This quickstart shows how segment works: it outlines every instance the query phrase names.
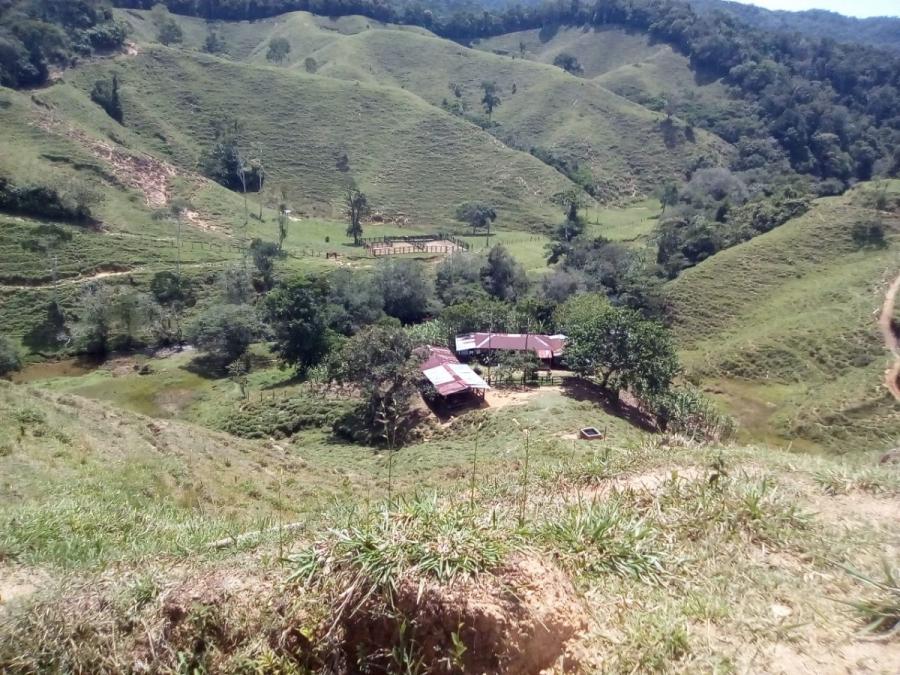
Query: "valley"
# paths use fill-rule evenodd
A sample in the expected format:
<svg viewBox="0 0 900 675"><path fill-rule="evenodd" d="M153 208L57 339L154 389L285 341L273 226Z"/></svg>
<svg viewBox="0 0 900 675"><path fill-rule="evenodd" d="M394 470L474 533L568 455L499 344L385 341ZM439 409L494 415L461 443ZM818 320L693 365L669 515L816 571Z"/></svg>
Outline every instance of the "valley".
<svg viewBox="0 0 900 675"><path fill-rule="evenodd" d="M594 6L503 8L361 2L338 8L288 0L254 3L16 0L0 5L0 671L14 673L892 673L900 669L900 478L896 291L900 235L900 124L890 108L900 89L889 50L815 37L844 24L807 21L807 52L760 18L728 18L682 3L600 1ZM460 391L422 364L444 350ZM479 349L459 347L475 333L493 336ZM560 354L535 345L560 339Z"/></svg>

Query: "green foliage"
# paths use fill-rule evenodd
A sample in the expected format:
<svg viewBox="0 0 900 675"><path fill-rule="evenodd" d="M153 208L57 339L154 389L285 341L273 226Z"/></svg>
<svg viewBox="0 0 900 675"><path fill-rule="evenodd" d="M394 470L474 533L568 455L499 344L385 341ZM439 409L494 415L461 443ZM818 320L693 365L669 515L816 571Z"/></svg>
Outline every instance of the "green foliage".
<svg viewBox="0 0 900 675"><path fill-rule="evenodd" d="M73 180L61 188L40 184L15 185L8 179L0 176L0 210L14 213L70 222L81 225L91 223L93 219L92 208L102 199L102 195L82 181Z"/></svg>
<svg viewBox="0 0 900 675"><path fill-rule="evenodd" d="M328 291L327 298L328 325L332 330L347 336L354 334L366 326L376 322L383 315L384 299L382 292L371 273L345 269L338 269L327 276Z"/></svg>
<svg viewBox="0 0 900 675"><path fill-rule="evenodd" d="M438 265L435 277L435 290L438 297L446 306L465 302L486 295L481 283L481 272L484 262L483 256L467 252L460 251L454 253L447 257Z"/></svg>
<svg viewBox="0 0 900 675"><path fill-rule="evenodd" d="M208 307L189 324L186 330L186 338L211 361L212 365L222 370L230 363L245 353L248 347L260 334L259 321L253 308L246 305L226 304L215 304Z"/></svg>
<svg viewBox="0 0 900 675"><path fill-rule="evenodd" d="M494 109L501 105L502 101L499 95L499 88L495 81L484 81L481 85L483 95L481 101L483 107L490 121Z"/></svg>
<svg viewBox="0 0 900 675"><path fill-rule="evenodd" d="M417 392L416 384L422 378L418 366L420 359L414 353L415 344L403 329L377 325L366 328L346 341L333 367L336 380L355 385L362 393L362 404L354 413L336 422L335 432L357 441L385 443L391 450L404 442L408 429L411 399Z"/></svg>
<svg viewBox="0 0 900 675"><path fill-rule="evenodd" d="M426 276L424 266L419 260L394 258L380 261L375 272L375 282L383 297L385 313L405 323L413 323L419 321L428 315L432 309L433 295L433 286L430 279Z"/></svg>
<svg viewBox="0 0 900 675"><path fill-rule="evenodd" d="M250 254L254 263L255 271L253 282L257 291L261 292L265 292L269 290L274 286L275 280L275 269L274 264L276 259L280 253L279 246L272 242L267 242L257 238L252 241L250 247Z"/></svg>
<svg viewBox="0 0 900 675"><path fill-rule="evenodd" d="M472 235L477 234L478 230L484 230L489 235L491 225L497 218L496 210L489 205L478 202L466 202L457 207L455 215L456 219L469 225L472 229Z"/></svg>
<svg viewBox="0 0 900 675"><path fill-rule="evenodd" d="M327 326L326 301L328 290L324 280L299 278L281 284L266 296L264 304L264 319L273 332L273 350L282 361L295 367L302 372L319 362L329 349L331 340Z"/></svg>
<svg viewBox="0 0 900 675"><path fill-rule="evenodd" d="M682 436L694 441L717 442L727 440L734 432L734 421L722 413L700 392L694 388L679 388L670 389L652 397L649 402L649 406L661 430L665 432Z"/></svg>
<svg viewBox="0 0 900 675"><path fill-rule="evenodd" d="M563 564L580 573L592 575L611 573L648 582L656 582L664 572L664 555L660 541L660 532L654 525L631 510L625 502L614 499L568 508L561 517L544 523L537 534L558 552Z"/></svg>
<svg viewBox="0 0 900 675"><path fill-rule="evenodd" d="M7 375L20 369L22 365L21 357L14 343L7 337L0 335L0 377Z"/></svg>
<svg viewBox="0 0 900 675"><path fill-rule="evenodd" d="M7 0L0 4L0 86L13 87L39 86L46 81L51 63L63 66L71 65L78 57L89 56L96 50L102 51L118 49L125 40L125 27L114 21L112 11L103 0Z"/></svg>
<svg viewBox="0 0 900 675"><path fill-rule="evenodd" d="M209 178L230 189L246 192L257 192L262 189L263 177L259 163L250 160L242 154L240 146L242 127L240 122L232 119L217 123L214 130L215 136L215 143L203 152L199 161L199 169Z"/></svg>
<svg viewBox="0 0 900 675"><path fill-rule="evenodd" d="M578 318L560 327L568 337L565 354L566 364L581 375L599 378L599 384L617 397L622 390L629 390L640 397L651 397L667 391L679 368L673 342L667 330L659 323L645 319L632 310L610 307L586 318Z"/></svg>
<svg viewBox="0 0 900 675"><path fill-rule="evenodd" d="M165 5L161 3L154 5L151 11L151 17L157 29L157 38L162 44L167 45L181 43L183 40L183 32L178 22L169 14Z"/></svg>
<svg viewBox="0 0 900 675"><path fill-rule="evenodd" d="M471 577L497 567L512 548L499 529L474 525L467 505L460 503L447 506L434 497L421 497L401 501L390 514L372 513L367 517L357 513L353 522L339 529L333 529L307 549L291 557L295 567L292 580L309 584L323 584L333 575L359 579L367 586L358 594L361 599L370 595L369 587L391 594L402 579L417 577L431 578L442 582Z"/></svg>
<svg viewBox="0 0 900 675"><path fill-rule="evenodd" d="M363 192L351 185L347 190L345 198L346 216L348 221L348 225L346 233L348 237L352 237L355 245L359 246L363 234L362 219L368 216L371 210L368 198Z"/></svg>
<svg viewBox="0 0 900 675"><path fill-rule="evenodd" d="M482 286L489 295L500 300L513 301L524 297L528 290L529 284L526 272L523 266L517 261L512 256L504 246L497 244L490 250L480 272Z"/></svg>
<svg viewBox="0 0 900 675"><path fill-rule="evenodd" d="M107 285L99 283L89 283L83 290L78 302L77 319L71 330L76 349L92 354L103 355L115 350L132 348L146 344L153 336L153 330L157 314L155 303L146 295L132 288Z"/></svg>
<svg viewBox="0 0 900 675"><path fill-rule="evenodd" d="M157 303L164 306L172 306L180 308L193 306L197 300L193 282L188 278L169 271L162 271L155 274L150 283L150 291Z"/></svg>
<svg viewBox="0 0 900 675"><path fill-rule="evenodd" d="M747 201L746 188L740 180L724 169L698 171L672 207L667 209L657 229L657 261L669 278L674 278L681 270L699 263L720 251L769 231L803 214L809 209L811 200L808 194L791 186L784 187Z"/></svg>
<svg viewBox="0 0 900 675"><path fill-rule="evenodd" d="M566 52L561 52L553 59L553 64L572 74L579 74L583 72L583 68L574 55Z"/></svg>
<svg viewBox="0 0 900 675"><path fill-rule="evenodd" d="M280 396L274 396L270 399L264 397L258 401L245 402L229 412L222 422L222 430L240 437L253 439L289 437L301 430L315 428L330 428L336 420L348 411L349 403L345 401L327 400L308 391L287 398Z"/></svg>
<svg viewBox="0 0 900 675"><path fill-rule="evenodd" d="M888 244L885 235L885 229L883 223L879 220L870 220L872 221L854 223L851 229L851 237L858 248L871 248L882 249L887 248Z"/></svg>
<svg viewBox="0 0 900 675"><path fill-rule="evenodd" d="M846 571L873 591L877 597L848 602L856 611L862 620L866 622L865 632L879 634L896 635L900 629L900 581L900 569L892 565L885 559L883 564L884 580L882 581L845 567Z"/></svg>
<svg viewBox="0 0 900 675"><path fill-rule="evenodd" d="M267 60L274 63L282 63L288 56L291 50L291 46L287 39L281 37L277 37L270 40L268 50L266 56Z"/></svg>
<svg viewBox="0 0 900 675"><path fill-rule="evenodd" d="M117 75L113 73L113 77L109 80L103 79L96 81L91 92L91 99L105 110L108 115L115 120L121 123L123 120L123 112L121 102L119 95L119 87Z"/></svg>

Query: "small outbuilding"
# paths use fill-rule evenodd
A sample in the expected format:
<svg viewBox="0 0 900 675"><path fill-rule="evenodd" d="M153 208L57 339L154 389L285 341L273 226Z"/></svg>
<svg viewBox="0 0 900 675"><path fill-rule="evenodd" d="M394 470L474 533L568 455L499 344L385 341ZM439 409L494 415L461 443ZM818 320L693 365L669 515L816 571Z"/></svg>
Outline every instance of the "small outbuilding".
<svg viewBox="0 0 900 675"><path fill-rule="evenodd" d="M461 363L448 348L429 346L421 348L420 353L423 357L423 361L420 367L424 376L433 385L439 396L446 399L466 395L473 395L479 397L483 397L486 390L491 388L470 366Z"/></svg>

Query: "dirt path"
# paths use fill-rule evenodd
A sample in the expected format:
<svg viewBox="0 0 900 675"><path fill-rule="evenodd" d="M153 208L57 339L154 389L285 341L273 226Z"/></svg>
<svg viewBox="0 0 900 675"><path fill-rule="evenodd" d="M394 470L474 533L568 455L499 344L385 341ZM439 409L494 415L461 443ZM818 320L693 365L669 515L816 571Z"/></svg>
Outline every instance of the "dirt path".
<svg viewBox="0 0 900 675"><path fill-rule="evenodd" d="M896 399L900 402L900 337L897 333L893 320L896 297L900 288L900 275L899 273L887 290L879 319L879 325L883 336L885 347L894 355L895 363L885 372L885 384Z"/></svg>
<svg viewBox="0 0 900 675"><path fill-rule="evenodd" d="M61 279L57 283L58 287L83 284L98 280L154 271L154 268L136 267L122 270L114 270L98 271L90 274ZM27 290L53 287L53 282L41 282L32 284L0 284L0 290ZM185 263L181 265L182 268L213 267L229 262L227 259L220 261L211 261L200 263ZM174 269L174 265L172 268L163 268L167 270Z"/></svg>

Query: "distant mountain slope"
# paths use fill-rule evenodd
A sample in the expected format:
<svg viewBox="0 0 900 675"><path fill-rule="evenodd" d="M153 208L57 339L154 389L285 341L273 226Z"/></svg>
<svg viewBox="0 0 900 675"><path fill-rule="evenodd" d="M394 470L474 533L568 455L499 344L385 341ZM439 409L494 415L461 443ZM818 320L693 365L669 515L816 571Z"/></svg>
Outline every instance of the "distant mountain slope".
<svg viewBox="0 0 900 675"><path fill-rule="evenodd" d="M814 9L800 12L784 11L774 11L752 5L724 0L688 0L690 4L699 12L723 11L755 27L771 31L798 32L811 37L829 38L840 42L857 43L875 47L886 48L900 53L900 17L886 17L858 18L845 16L835 12Z"/></svg>
<svg viewBox="0 0 900 675"><path fill-rule="evenodd" d="M267 68L266 53L271 37L287 38L292 48L283 68L306 79L309 70L330 79L383 86L385 95L413 93L437 115L448 117L442 108L446 101L465 104L467 116L486 119L481 109L482 81L496 81L502 102L494 112L492 133L511 147L526 151L549 152L585 168L597 186L597 196L613 201L648 194L665 181L680 177L701 158L719 164L730 154L730 146L714 136L701 131L687 136L682 128L664 123L664 116L623 99L594 82L574 77L555 67L477 51L434 36L421 29L398 28L358 17L346 17L332 21L304 13L294 13L252 24L224 24L220 30L231 56ZM186 28L186 46L198 48L206 34L206 25L197 19L177 18ZM484 135L477 127L456 117L475 138ZM135 23L146 25L140 13L130 12L125 15ZM458 102L450 88L452 82L461 94ZM256 47L247 31L255 31ZM531 190L536 185L526 178Z"/></svg>
<svg viewBox="0 0 900 675"><path fill-rule="evenodd" d="M856 450L842 445L850 441L860 447L883 447L900 433L900 411L882 384L886 359L875 316L887 284L897 272L900 213L877 212L872 206L879 190L896 200L900 197L900 180L860 185L843 196L818 200L808 213L764 235L720 253L686 272L668 285L668 297L674 310L675 326L690 374L715 384L726 397L741 397L743 413L762 405L781 434L826 443L835 449ZM852 238L854 223L883 222L890 242L886 248L863 247ZM746 420L751 426L760 420Z"/></svg>
<svg viewBox="0 0 900 675"><path fill-rule="evenodd" d="M693 72L689 59L668 45L654 40L648 35L612 26L594 28L586 27L553 27L511 33L475 42L477 48L497 53L508 54L549 64L560 54L568 54L575 57L583 71L579 74L628 99L655 110L662 110L667 101L677 102L678 109L688 110L699 105L708 110L735 106L739 104L729 97L723 84L717 79L704 80Z"/></svg>
<svg viewBox="0 0 900 675"><path fill-rule="evenodd" d="M491 201L506 217L526 226L555 211L548 197L571 184L561 175L529 155L511 150L479 129L429 105L398 88L351 82L282 69L245 65L190 52L148 46L134 58L119 61L115 66L122 83L126 125L141 137L148 148L186 169L194 169L202 151L213 143L215 124L227 118L241 120L244 151L262 155L272 185L286 185L297 200L318 215L341 217L341 201L348 182L354 179L369 195L375 208L391 214L412 216L417 223L449 224L458 204L469 199ZM109 75L110 66L99 64L74 72L71 79L86 91L97 78Z"/></svg>

